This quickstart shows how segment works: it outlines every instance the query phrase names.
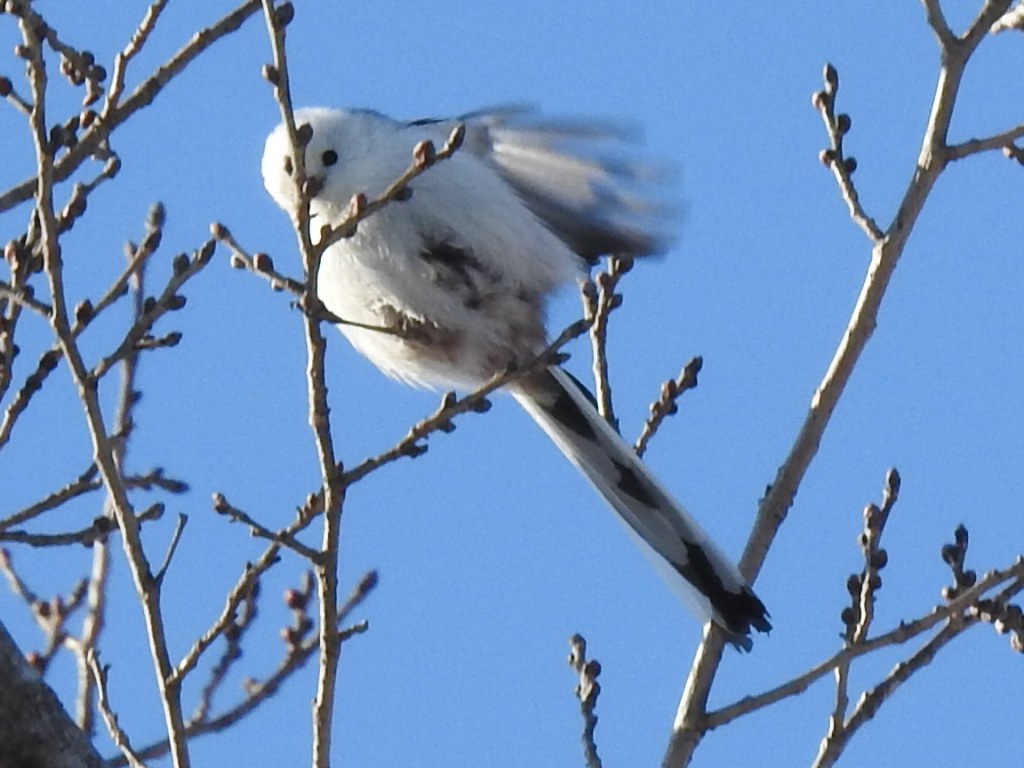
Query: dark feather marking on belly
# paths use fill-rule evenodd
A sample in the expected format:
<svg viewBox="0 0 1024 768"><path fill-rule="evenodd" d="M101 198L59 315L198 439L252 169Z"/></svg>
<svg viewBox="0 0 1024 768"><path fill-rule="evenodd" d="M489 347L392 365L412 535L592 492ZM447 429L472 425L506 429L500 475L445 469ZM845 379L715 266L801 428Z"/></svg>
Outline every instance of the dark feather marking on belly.
<svg viewBox="0 0 1024 768"><path fill-rule="evenodd" d="M440 242L429 246L416 254L433 269L435 282L459 296L465 306L470 309L479 309L488 297L489 291L499 285L502 277L488 270L470 251L459 248L447 242Z"/></svg>
<svg viewBox="0 0 1024 768"><path fill-rule="evenodd" d="M391 305L383 305L379 310L379 314L387 327L395 329L400 337L408 343L430 350L432 357L453 361L457 359L462 342L461 334L456 331L441 327L436 323L415 317Z"/></svg>

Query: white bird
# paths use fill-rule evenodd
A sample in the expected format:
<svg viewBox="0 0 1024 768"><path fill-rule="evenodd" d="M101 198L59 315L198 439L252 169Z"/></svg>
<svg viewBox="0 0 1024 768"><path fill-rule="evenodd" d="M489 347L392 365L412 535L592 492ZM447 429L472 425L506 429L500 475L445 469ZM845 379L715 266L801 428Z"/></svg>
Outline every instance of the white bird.
<svg viewBox="0 0 1024 768"><path fill-rule="evenodd" d="M605 126L534 121L522 110L479 112L452 120L397 121L373 111L308 108L295 111L295 122L313 129L303 160L315 194L310 201L311 237L346 217L354 194L376 197L408 167L413 147L424 139L442 145L458 122L466 125L464 147L411 181L409 198L391 203L358 224L355 234L326 248L317 278L318 296L328 310L346 322L337 326L353 345L387 375L418 386L474 388L511 366L531 361L546 345L545 310L549 295L582 275L586 266L604 254L635 257L656 252L661 244L644 199L633 194L641 174L638 165L599 159L595 152L623 137ZM560 367L551 366L518 379L507 388L615 510L696 614L719 624L737 647L750 649L750 628L769 631L768 612L736 568L594 407L582 387ZM268 136L262 161L263 182L273 198L295 221L299 198L293 174L292 148L283 123ZM401 329L397 334L373 329Z"/></svg>

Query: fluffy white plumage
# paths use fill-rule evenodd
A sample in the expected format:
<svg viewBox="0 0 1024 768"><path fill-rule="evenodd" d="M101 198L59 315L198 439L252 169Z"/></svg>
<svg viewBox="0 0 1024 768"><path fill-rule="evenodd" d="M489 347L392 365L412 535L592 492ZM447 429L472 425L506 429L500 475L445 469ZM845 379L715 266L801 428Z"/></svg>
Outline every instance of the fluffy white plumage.
<svg viewBox="0 0 1024 768"><path fill-rule="evenodd" d="M545 305L548 296L560 286L581 276L588 262L605 253L640 257L661 248L649 204L634 192L644 170L638 165L597 158L596 151L622 138L613 130L596 125L541 122L519 110L504 110L463 116L467 132L463 148L410 183L411 198L391 204L359 224L356 234L327 248L318 275L318 292L326 308L347 322L402 330L398 335L347 324L338 325L354 346L386 374L413 384L436 387L475 387L513 363L525 363L545 346ZM511 392L610 504L699 615L714 618L740 647L749 647L749 629L769 630L767 612L735 568L603 419L568 374L554 367L518 380ZM403 123L371 111L313 108L296 111L296 123L310 125L313 135L305 150L305 172L319 190L310 203L313 233L344 218L354 194L376 197L407 168L413 147L424 138L441 145L457 122L428 120ZM298 200L287 133L282 124L268 137L261 167L269 194L294 218Z"/></svg>

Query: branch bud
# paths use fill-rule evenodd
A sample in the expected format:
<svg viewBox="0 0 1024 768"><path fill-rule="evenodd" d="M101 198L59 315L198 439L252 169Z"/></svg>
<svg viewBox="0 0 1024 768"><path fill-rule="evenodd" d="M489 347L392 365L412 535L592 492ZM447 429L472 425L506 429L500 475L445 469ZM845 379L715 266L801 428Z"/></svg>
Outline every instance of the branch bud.
<svg viewBox="0 0 1024 768"><path fill-rule="evenodd" d="M276 29L284 29L294 18L294 5L290 2L284 2L274 11L274 25Z"/></svg>
<svg viewBox="0 0 1024 768"><path fill-rule="evenodd" d="M189 258L183 253L179 253L174 258L172 262L172 267L174 275L179 277L185 273L189 266Z"/></svg>
<svg viewBox="0 0 1024 768"><path fill-rule="evenodd" d="M363 215L367 206L367 200L364 193L355 193L350 200L348 210L348 216L355 217L359 217Z"/></svg>
<svg viewBox="0 0 1024 768"><path fill-rule="evenodd" d="M413 158L416 165L421 167L426 166L433 162L436 157L436 150L432 141L428 140L422 140L414 147L413 154Z"/></svg>
<svg viewBox="0 0 1024 768"><path fill-rule="evenodd" d="M823 78L825 85L825 92L829 95L834 95L839 86L839 82L838 73L835 67L830 63L826 63L823 69Z"/></svg>
<svg viewBox="0 0 1024 768"><path fill-rule="evenodd" d="M253 264L254 268L257 272L266 273L273 272L274 266L271 257L267 254L262 252L258 252L253 255Z"/></svg>
<svg viewBox="0 0 1024 768"><path fill-rule="evenodd" d="M459 123L452 131L449 136L444 147L444 152L451 152L459 149L462 145L464 141L466 133L466 127L464 123Z"/></svg>
<svg viewBox="0 0 1024 768"><path fill-rule="evenodd" d="M280 83L280 74L278 69L271 64L264 64L261 69L261 74L264 79L276 86Z"/></svg>
<svg viewBox="0 0 1024 768"><path fill-rule="evenodd" d="M74 307L74 314L76 322L79 326L84 326L90 322L94 315L94 308L92 302L88 299L83 299Z"/></svg>

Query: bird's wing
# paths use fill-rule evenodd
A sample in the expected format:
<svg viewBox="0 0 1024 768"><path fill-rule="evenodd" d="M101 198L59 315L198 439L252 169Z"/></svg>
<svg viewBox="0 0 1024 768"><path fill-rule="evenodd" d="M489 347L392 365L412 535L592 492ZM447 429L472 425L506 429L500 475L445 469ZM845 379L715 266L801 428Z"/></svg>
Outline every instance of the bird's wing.
<svg viewBox="0 0 1024 768"><path fill-rule="evenodd" d="M461 121L467 127L463 149L490 165L515 191L526 205L577 254L591 262L605 254L634 257L657 253L667 248L666 206L651 193L666 176L665 169L630 158L626 147L636 132L621 126L595 121L561 121L543 118L526 107L506 107L470 113L451 120L419 120L409 125L449 127Z"/></svg>

